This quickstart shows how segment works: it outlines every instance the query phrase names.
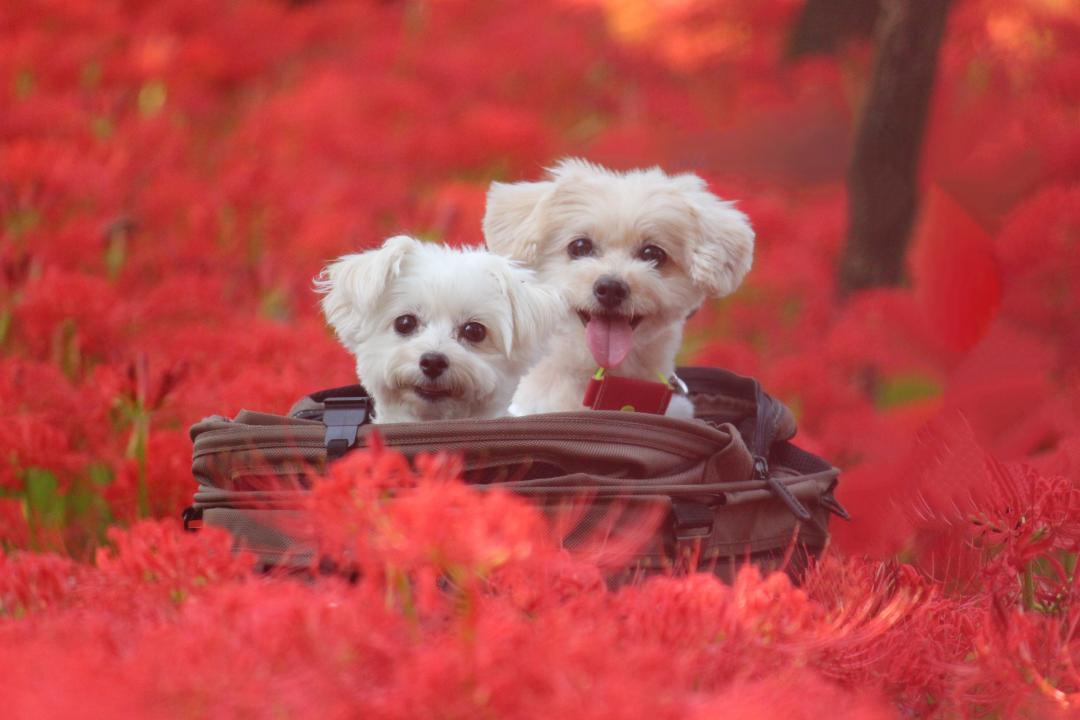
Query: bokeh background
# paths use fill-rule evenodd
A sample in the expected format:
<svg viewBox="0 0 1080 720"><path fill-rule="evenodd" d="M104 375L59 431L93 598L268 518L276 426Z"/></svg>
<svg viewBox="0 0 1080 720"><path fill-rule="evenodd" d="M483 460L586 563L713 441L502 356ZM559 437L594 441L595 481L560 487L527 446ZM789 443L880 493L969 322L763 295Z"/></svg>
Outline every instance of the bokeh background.
<svg viewBox="0 0 1080 720"><path fill-rule="evenodd" d="M741 717L1046 716L1074 711L1080 690L1076 564L1080 543L1080 10L1077 0L195 0L22 0L0 3L0 696L14 716L474 716L483 705L491 716ZM798 590L782 577L743 576L732 590L700 577L606 593L587 568L539 551L533 516L501 497L481 501L446 482L447 469L428 466L414 500L386 509L345 475L326 484L333 529L357 523L399 554L358 557L374 564L357 588L253 579L222 536L180 533L178 515L193 495L187 427L204 416L248 408L281 413L309 390L351 382L353 364L320 319L311 279L328 260L406 230L434 242L477 245L488 183L539 178L544 167L569 154L621 169L649 166L698 173L750 216L757 231L755 266L741 289L694 316L680 360L754 375L798 414L800 443L844 469L838 495L854 519L835 523L830 559ZM412 479L394 458L356 455L356 477ZM462 594L410 596L408 581L447 575L468 580ZM498 593L485 592L492 568L505 573Z"/></svg>

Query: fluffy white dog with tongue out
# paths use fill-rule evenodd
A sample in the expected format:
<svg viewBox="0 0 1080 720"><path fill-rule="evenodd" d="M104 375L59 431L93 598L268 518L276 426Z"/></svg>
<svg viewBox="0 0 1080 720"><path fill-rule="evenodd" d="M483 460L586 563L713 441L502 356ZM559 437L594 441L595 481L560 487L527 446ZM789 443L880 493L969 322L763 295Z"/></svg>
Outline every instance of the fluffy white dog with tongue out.
<svg viewBox="0 0 1080 720"><path fill-rule="evenodd" d="M685 321L708 297L720 297L734 291L751 266L754 234L746 216L707 190L704 180L693 174L669 175L657 168L617 173L579 159L560 161L541 182L493 183L488 193L483 229L488 248L534 269L540 280L558 287L568 302L568 311L542 359L523 380L515 396L513 412L523 413L581 410L586 387L599 367L609 376L674 382L675 361ZM668 407L667 415L689 417L694 413L689 399L676 396Z"/></svg>

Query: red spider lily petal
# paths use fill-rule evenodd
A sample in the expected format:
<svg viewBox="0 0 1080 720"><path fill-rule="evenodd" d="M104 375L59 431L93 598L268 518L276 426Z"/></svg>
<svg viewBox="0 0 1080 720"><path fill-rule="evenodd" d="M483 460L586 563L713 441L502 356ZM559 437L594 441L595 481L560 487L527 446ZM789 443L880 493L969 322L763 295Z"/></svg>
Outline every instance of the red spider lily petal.
<svg viewBox="0 0 1080 720"><path fill-rule="evenodd" d="M913 246L911 261L916 291L931 323L953 349L963 351L973 346L984 333L1000 302L1001 290L1000 272L989 235L970 218L958 203L939 189L932 188L926 198Z"/></svg>

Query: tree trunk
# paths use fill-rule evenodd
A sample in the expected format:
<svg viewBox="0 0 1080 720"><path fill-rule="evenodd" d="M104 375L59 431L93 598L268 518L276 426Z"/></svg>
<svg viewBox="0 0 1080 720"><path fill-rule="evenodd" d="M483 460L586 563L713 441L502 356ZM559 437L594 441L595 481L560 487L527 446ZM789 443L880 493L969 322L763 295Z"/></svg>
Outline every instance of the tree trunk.
<svg viewBox="0 0 1080 720"><path fill-rule="evenodd" d="M788 40L787 51L788 60L807 55L836 53L847 41L872 36L880 10L880 0L807 0L794 23Z"/></svg>
<svg viewBox="0 0 1080 720"><path fill-rule="evenodd" d="M950 0L884 0L878 26L876 55L872 78L859 126L848 176L849 206L848 232L839 270L839 289L843 295L863 288L901 283L904 259L916 209L916 187L919 156Z"/></svg>

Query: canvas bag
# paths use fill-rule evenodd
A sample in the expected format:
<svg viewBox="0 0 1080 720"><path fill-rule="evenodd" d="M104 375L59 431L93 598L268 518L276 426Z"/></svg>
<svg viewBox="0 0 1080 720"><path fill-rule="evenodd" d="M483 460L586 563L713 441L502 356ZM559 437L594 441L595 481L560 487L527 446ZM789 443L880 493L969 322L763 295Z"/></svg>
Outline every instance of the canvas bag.
<svg viewBox="0 0 1080 720"><path fill-rule="evenodd" d="M286 416L241 410L234 418L211 416L193 426L193 473L198 485L192 506L185 511L185 527L202 524L223 527L267 566L311 567L317 561L314 538L303 507L310 481L330 462L363 445L372 432L379 432L384 444L408 455L443 451L462 455L465 481L481 491L499 488L521 495L549 510L576 502L588 505L561 541L569 548L595 538L595 531L634 533L636 522L649 523L649 535L618 574L677 570L690 565L729 578L740 564L750 560L768 571L782 566L797 578L808 557L817 556L827 543L830 515L848 516L833 496L839 470L793 444L795 421L787 407L764 392L755 380L714 368L679 368L695 406L696 418L690 421L634 412L579 411L482 420L473 419L372 425L373 404L359 384L316 392L298 401Z"/></svg>

